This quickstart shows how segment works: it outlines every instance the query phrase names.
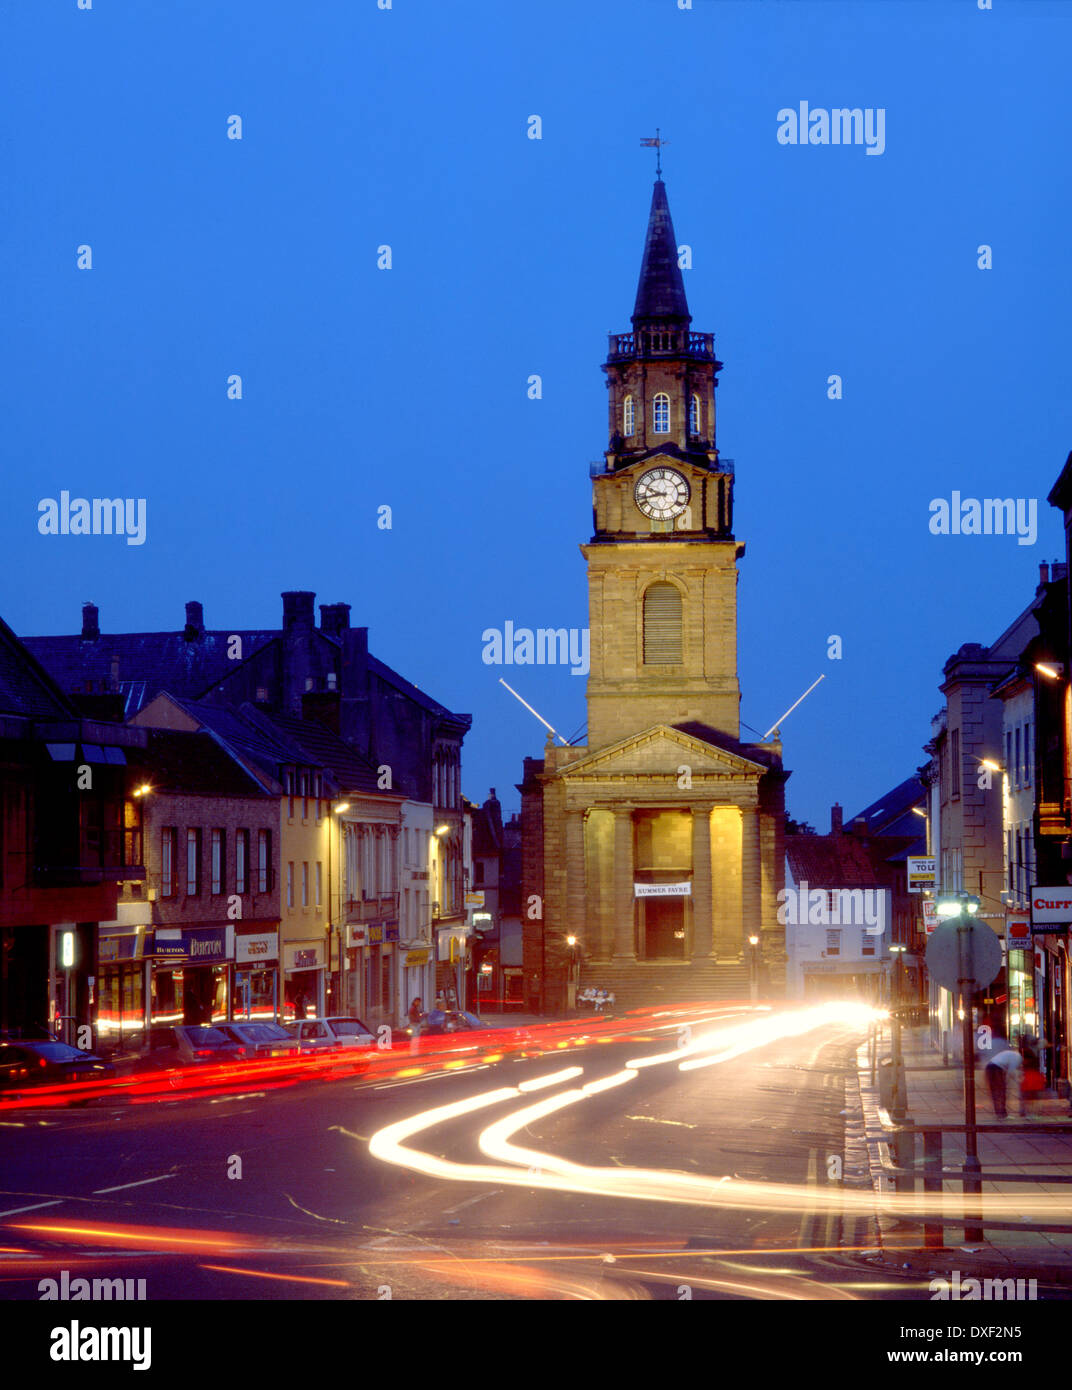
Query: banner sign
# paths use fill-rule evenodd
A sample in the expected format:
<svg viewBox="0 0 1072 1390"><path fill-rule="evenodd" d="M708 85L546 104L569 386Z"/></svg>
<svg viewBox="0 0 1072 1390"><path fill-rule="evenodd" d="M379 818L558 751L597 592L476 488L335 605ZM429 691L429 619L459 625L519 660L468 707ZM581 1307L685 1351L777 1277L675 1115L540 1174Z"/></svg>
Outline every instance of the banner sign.
<svg viewBox="0 0 1072 1390"><path fill-rule="evenodd" d="M691 881L673 884L658 884L634 883L634 896L638 898L649 897L676 897L691 896Z"/></svg>
<svg viewBox="0 0 1072 1390"><path fill-rule="evenodd" d="M913 857L908 856L906 862L908 892L913 893L919 893L926 889L933 889L936 881L936 858L932 856Z"/></svg>

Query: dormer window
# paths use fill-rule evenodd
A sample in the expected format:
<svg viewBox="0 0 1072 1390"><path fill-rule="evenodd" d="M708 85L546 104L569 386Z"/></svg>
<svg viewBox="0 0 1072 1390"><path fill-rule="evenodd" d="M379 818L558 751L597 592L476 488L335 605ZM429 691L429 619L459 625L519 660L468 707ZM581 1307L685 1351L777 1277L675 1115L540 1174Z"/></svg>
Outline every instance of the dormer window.
<svg viewBox="0 0 1072 1390"><path fill-rule="evenodd" d="M702 434L702 409L699 395L694 393L691 397L690 402L689 425L690 434L697 436Z"/></svg>
<svg viewBox="0 0 1072 1390"><path fill-rule="evenodd" d="M667 393L661 392L654 397L653 408L653 428L655 434L668 434L670 430L670 398Z"/></svg>
<svg viewBox="0 0 1072 1390"><path fill-rule="evenodd" d="M623 432L624 436L629 437L635 435L635 414L634 399L632 395L625 396L623 407Z"/></svg>

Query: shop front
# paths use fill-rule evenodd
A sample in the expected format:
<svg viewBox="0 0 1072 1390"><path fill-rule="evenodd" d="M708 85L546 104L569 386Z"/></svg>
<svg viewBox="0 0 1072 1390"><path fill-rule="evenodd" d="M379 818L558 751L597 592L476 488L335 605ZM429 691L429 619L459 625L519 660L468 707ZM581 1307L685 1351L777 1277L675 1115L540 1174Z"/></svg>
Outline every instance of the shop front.
<svg viewBox="0 0 1072 1390"><path fill-rule="evenodd" d="M283 948L283 963L284 971L282 1008L284 1019L290 1020L297 1016L323 1016L325 1008L325 944L323 939L286 942Z"/></svg>
<svg viewBox="0 0 1072 1390"><path fill-rule="evenodd" d="M230 972L234 954L234 928L232 923L208 927L156 927L150 986L150 1021L155 1024L203 1025L230 1017Z"/></svg>
<svg viewBox="0 0 1072 1390"><path fill-rule="evenodd" d="M402 1020L395 1018L399 984L399 925L396 921L347 926L348 999L352 1012L357 1013L372 1029L384 1023L391 1025Z"/></svg>
<svg viewBox="0 0 1072 1390"><path fill-rule="evenodd" d="M275 925L268 930L252 924L235 934L234 973L232 996L233 1018L238 1019L254 1019L277 1020L280 1014L279 979L279 933Z"/></svg>
<svg viewBox="0 0 1072 1390"><path fill-rule="evenodd" d="M143 1029L148 1021L147 1003L151 994L151 974L155 945L155 936L151 921L151 906L146 901L118 904L116 921L99 923L97 954L98 968L96 987L94 1044L110 1049L120 1047L125 1037Z"/></svg>

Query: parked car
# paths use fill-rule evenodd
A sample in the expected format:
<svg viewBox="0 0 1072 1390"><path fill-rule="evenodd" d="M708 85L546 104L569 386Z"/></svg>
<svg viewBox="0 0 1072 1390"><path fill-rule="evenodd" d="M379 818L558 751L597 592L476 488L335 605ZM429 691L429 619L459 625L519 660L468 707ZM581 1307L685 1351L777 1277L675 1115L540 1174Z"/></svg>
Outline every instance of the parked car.
<svg viewBox="0 0 1072 1390"><path fill-rule="evenodd" d="M115 1067L98 1055L53 1039L0 1040L0 1095L10 1097L36 1085L55 1085L76 1082L104 1081L115 1074Z"/></svg>
<svg viewBox="0 0 1072 1390"><path fill-rule="evenodd" d="M300 1045L287 1029L278 1023L263 1020L249 1021L237 1020L219 1023L213 1026L242 1048L242 1054L247 1058L278 1057L298 1053Z"/></svg>
<svg viewBox="0 0 1072 1390"><path fill-rule="evenodd" d="M131 1034L112 1058L118 1072L156 1070L207 1064L217 1064L239 1060L244 1056L243 1048L216 1025L156 1026Z"/></svg>
<svg viewBox="0 0 1072 1390"><path fill-rule="evenodd" d="M333 1016L325 1018L301 1019L285 1026L290 1036L297 1040L302 1051L333 1049L348 1047L368 1047L375 1044L375 1036L357 1016Z"/></svg>

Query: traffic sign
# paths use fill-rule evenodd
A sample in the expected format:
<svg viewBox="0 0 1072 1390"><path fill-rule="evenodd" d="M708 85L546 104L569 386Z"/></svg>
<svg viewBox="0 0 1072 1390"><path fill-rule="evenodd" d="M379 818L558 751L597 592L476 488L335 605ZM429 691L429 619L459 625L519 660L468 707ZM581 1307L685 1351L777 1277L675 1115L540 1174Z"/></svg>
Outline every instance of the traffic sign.
<svg viewBox="0 0 1072 1390"><path fill-rule="evenodd" d="M1002 942L988 925L973 920L962 926L959 922L945 921L929 936L926 949L926 964L929 975L941 986L953 992L960 989L962 980L968 980L972 992L990 984L1000 971L1002 963Z"/></svg>

